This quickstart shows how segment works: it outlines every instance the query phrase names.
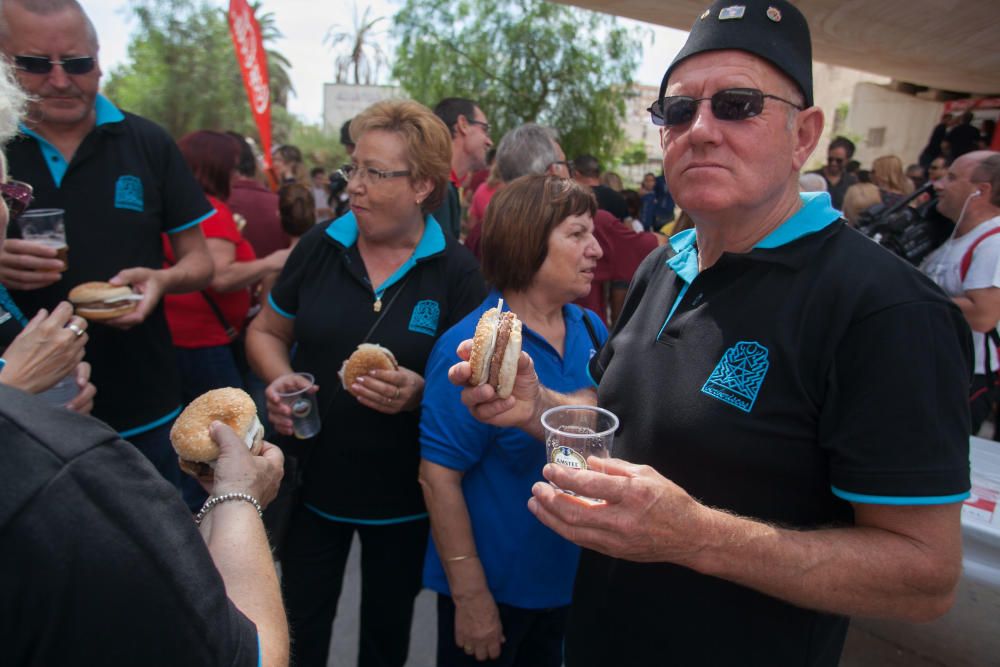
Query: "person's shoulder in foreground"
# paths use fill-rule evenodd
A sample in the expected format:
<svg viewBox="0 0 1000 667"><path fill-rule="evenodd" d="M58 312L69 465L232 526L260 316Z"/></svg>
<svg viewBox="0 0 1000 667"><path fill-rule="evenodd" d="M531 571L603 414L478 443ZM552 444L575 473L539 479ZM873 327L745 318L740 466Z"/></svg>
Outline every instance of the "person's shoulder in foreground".
<svg viewBox="0 0 1000 667"><path fill-rule="evenodd" d="M259 647L256 626L231 603L205 544L174 488L138 453L101 422L49 406L21 392L0 386L0 453L5 463L0 468L0 586L6 603L0 607L0 629L6 664L197 665L258 665Z"/></svg>

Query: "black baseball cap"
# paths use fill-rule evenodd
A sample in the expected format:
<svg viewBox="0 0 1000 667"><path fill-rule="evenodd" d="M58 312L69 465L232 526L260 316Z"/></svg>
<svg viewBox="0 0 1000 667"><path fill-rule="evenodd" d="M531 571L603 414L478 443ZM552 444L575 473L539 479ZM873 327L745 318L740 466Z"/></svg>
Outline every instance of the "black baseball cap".
<svg viewBox="0 0 1000 667"><path fill-rule="evenodd" d="M738 3L731 0L720 0L715 2L696 19L687 41L668 68L661 83L659 97L664 96L670 74L683 60L701 53L718 50L743 50L767 60L796 83L804 97L806 107L813 106L812 65L811 39L807 20L797 8L785 0L744 0Z"/></svg>

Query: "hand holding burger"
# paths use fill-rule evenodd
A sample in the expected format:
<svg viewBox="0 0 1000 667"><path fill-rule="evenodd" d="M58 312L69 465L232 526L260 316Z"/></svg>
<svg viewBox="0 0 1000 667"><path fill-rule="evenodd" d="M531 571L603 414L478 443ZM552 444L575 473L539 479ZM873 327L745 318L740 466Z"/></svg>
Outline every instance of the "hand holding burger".
<svg viewBox="0 0 1000 667"><path fill-rule="evenodd" d="M416 409L419 405L423 393L424 379L420 374L399 365L391 351L379 345L363 343L343 362L339 375L345 389L354 396L363 405L384 414L395 414Z"/></svg>
<svg viewBox="0 0 1000 667"><path fill-rule="evenodd" d="M73 305L77 315L91 321L104 321L113 319L132 312L136 309L137 304L132 289L127 285L114 285L108 282L94 281L80 284L69 291L68 298Z"/></svg>
<svg viewBox="0 0 1000 667"><path fill-rule="evenodd" d="M279 449L263 441L263 427L260 422L252 398L241 389L223 388L206 392L190 403L176 420L170 432L170 440L179 457L179 463L182 470L196 477L209 492L215 495L232 492L244 492L253 496L264 506L275 496L283 471L283 458Z"/></svg>

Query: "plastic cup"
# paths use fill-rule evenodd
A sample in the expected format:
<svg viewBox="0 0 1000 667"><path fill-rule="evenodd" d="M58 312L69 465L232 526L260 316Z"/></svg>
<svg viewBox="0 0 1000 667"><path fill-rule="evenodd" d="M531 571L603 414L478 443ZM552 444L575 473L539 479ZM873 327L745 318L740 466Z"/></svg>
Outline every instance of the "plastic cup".
<svg viewBox="0 0 1000 667"><path fill-rule="evenodd" d="M314 375L307 373L294 373L280 377L296 388L283 392L277 392L283 403L289 406L292 412L293 432L296 438L305 439L313 437L320 432L321 426L315 394L309 391L315 384Z"/></svg>
<svg viewBox="0 0 1000 667"><path fill-rule="evenodd" d="M72 373L64 377L51 388L37 395L49 404L62 407L65 406L79 394L80 388L77 382L75 374Z"/></svg>
<svg viewBox="0 0 1000 667"><path fill-rule="evenodd" d="M66 239L64 221L64 209L29 209L18 218L22 239L37 242L56 249L57 253L57 258L63 262L63 271L68 270L68 245Z"/></svg>
<svg viewBox="0 0 1000 667"><path fill-rule="evenodd" d="M540 419L546 434L546 456L547 462L577 469L597 469L603 471L603 468L592 468L588 460L589 456L604 459L610 457L615 432L619 425L618 417L606 409L590 406L560 406L547 410ZM584 497L551 484L558 490L594 503L602 503L604 500Z"/></svg>

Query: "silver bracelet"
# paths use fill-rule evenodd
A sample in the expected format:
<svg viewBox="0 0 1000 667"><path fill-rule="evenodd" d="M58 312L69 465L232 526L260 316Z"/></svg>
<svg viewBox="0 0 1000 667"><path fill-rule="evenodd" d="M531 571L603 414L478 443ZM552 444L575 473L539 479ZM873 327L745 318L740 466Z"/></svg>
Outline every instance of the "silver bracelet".
<svg viewBox="0 0 1000 667"><path fill-rule="evenodd" d="M257 511L259 516L263 518L261 506L257 499L249 494L240 492L233 492L217 496L213 496L209 497L194 518L195 524L200 525L208 513L217 505L223 502L234 500L241 500L251 503Z"/></svg>

